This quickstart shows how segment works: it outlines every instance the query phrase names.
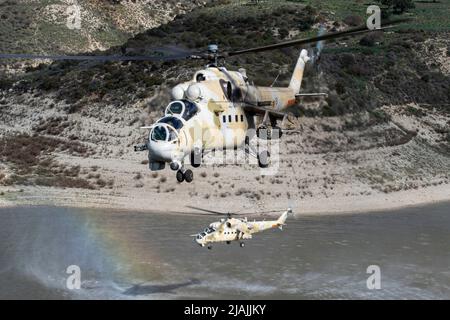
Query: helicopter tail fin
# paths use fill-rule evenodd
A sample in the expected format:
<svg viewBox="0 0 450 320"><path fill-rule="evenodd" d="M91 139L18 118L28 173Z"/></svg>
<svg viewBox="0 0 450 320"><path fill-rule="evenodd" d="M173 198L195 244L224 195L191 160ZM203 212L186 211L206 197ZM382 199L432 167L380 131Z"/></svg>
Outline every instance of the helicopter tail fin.
<svg viewBox="0 0 450 320"><path fill-rule="evenodd" d="M282 230L282 226L284 225L287 218L287 215L290 213L292 213L292 209L290 208L288 208L277 220L277 224L279 229Z"/></svg>
<svg viewBox="0 0 450 320"><path fill-rule="evenodd" d="M300 89L303 77L304 69L306 64L310 59L308 56L307 50L303 49L302 48L300 55L298 59L293 73L290 81L289 88L291 88L294 92L294 94L298 94L300 91Z"/></svg>

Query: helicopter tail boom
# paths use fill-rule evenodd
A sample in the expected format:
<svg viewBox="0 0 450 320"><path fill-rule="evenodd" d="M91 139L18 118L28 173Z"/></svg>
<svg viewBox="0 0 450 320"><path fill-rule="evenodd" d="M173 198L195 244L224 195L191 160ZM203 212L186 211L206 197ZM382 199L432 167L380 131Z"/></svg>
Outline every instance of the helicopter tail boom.
<svg viewBox="0 0 450 320"><path fill-rule="evenodd" d="M287 215L293 211L289 208L284 212L283 212L279 218L277 220L277 224L278 228L282 229L282 227L285 223L287 218Z"/></svg>
<svg viewBox="0 0 450 320"><path fill-rule="evenodd" d="M310 59L308 56L306 49L302 49L301 51L294 70L290 81L289 88L294 91L294 94L298 94L300 91L300 89L303 77L304 69L306 64Z"/></svg>

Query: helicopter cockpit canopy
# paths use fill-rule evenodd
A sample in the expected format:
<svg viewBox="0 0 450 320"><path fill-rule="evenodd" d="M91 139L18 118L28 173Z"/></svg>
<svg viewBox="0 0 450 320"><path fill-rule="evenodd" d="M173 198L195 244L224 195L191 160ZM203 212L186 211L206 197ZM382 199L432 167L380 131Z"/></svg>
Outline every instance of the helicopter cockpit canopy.
<svg viewBox="0 0 450 320"><path fill-rule="evenodd" d="M151 131L149 136L150 140L155 141L160 141L162 142L167 141L171 142L176 140L178 137L178 133L171 127L167 125L159 124L161 125L155 125Z"/></svg>
<svg viewBox="0 0 450 320"><path fill-rule="evenodd" d="M173 115L181 117L185 120L187 121L193 117L198 111L199 110L195 103L191 102L187 100L175 100L177 101L172 101L167 107L165 113L167 115Z"/></svg>
<svg viewBox="0 0 450 320"><path fill-rule="evenodd" d="M172 116L165 116L157 121L157 123L163 123L167 124L177 130L177 131L183 127L183 123L179 118Z"/></svg>
<svg viewBox="0 0 450 320"><path fill-rule="evenodd" d="M202 232L198 234L196 238L199 239L201 239L207 235L212 233L216 231L216 229L212 227L209 227L207 228Z"/></svg>
<svg viewBox="0 0 450 320"><path fill-rule="evenodd" d="M209 234L215 231L216 231L216 229L212 227L209 227L205 229L206 234Z"/></svg>
<svg viewBox="0 0 450 320"><path fill-rule="evenodd" d="M157 121L150 133L150 139L154 141L167 141L171 142L176 140L178 137L178 132L183 126L183 122L178 118L174 116L166 116Z"/></svg>

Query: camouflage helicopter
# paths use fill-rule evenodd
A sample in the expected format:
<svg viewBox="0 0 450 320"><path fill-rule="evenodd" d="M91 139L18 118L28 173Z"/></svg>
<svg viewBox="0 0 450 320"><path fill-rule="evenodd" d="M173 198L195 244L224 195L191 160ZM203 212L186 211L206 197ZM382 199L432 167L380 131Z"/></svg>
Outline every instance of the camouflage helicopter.
<svg viewBox="0 0 450 320"><path fill-rule="evenodd" d="M226 215L226 218L223 218L216 222L211 223L207 228L197 234L190 235L194 237L194 241L202 247L206 246L210 249L212 249L212 243L225 243L229 244L233 241L239 241L240 247L244 247L245 245L244 240L248 240L253 238L253 234L274 228L279 228L281 231L285 224L288 214L292 214L292 210L290 207L282 213L277 220L261 221L250 221L246 218L234 218L232 213L227 213L195 207L189 206L187 207L216 215Z"/></svg>
<svg viewBox="0 0 450 320"><path fill-rule="evenodd" d="M207 60L206 68L195 72L191 80L177 85L171 91L172 100L166 108L164 116L151 126L142 128L150 130L148 139L145 143L135 146L135 151L148 150L149 168L153 170L165 169L165 164L169 163L171 169L177 171L176 177L179 182L190 182L194 179L192 170L185 168L184 161L188 157L193 168L200 167L204 153L214 150L233 149L243 148L249 154L257 158L259 167L266 168L270 162L270 154L268 150L259 151L250 142L254 136L268 140L281 138L283 130L276 124L280 119L282 128L288 116L286 109L297 104L299 96L326 96L326 93L300 93L305 65L310 59L307 50L301 50L289 83L288 87L267 87L254 85L247 76L245 68L234 71L228 70L219 63L225 58L253 52L260 52L313 43L345 36L351 36L373 31L364 26L360 26L346 30L322 35L311 38L289 41L266 46L224 53L220 53L217 44L209 45L207 53L193 54L186 58ZM396 20L385 24L377 31L385 29L404 20Z"/></svg>
<svg viewBox="0 0 450 320"><path fill-rule="evenodd" d="M265 46L235 51L220 53L217 44L209 44L207 52L176 53L172 56L156 51L157 56L103 56L99 55L59 56L0 53L0 59L36 59L69 60L128 61L163 61L184 59L207 60L206 67L194 73L192 80L176 85L171 91L172 100L165 109L164 115L151 126L141 127L149 130L148 137L144 143L134 146L134 151L148 151L149 169L153 171L165 169L166 162L176 173L176 177L179 182L193 182L193 171L185 168L185 159L189 158L191 165L195 168L201 166L203 155L210 151L244 148L247 153L257 158L259 167L269 167L270 157L268 150L258 151L250 142L254 136L267 140L280 138L283 132L277 123L280 119L282 128L288 116L286 109L297 104L299 96L324 96L324 93L300 93L304 69L310 57L305 49L301 50L288 87L272 87L256 86L247 76L245 69L234 71L227 70L221 63L225 58L253 52L261 52L295 46L299 46L337 38L359 35L365 33L383 30L406 20L400 19L394 21L385 22L379 29L371 30L365 25L306 39L293 40Z"/></svg>
<svg viewBox="0 0 450 320"><path fill-rule="evenodd" d="M148 150L149 165L151 170L162 170L168 162L171 169L177 171L176 177L179 182L191 182L193 178L192 170L184 168L184 159L189 156L192 167L199 167L206 152L213 150L228 149L232 150L244 146L244 151L258 158L259 167L268 167L270 153L266 150L259 152L250 143L252 136L250 128L259 137L263 137L268 139L277 138L281 135L281 129L276 126L276 120L281 119L285 120L288 114L282 111L294 105L298 96L305 66L309 58L306 50L302 50L293 73L289 86L284 88L254 86L249 80L244 69L236 71L229 71L224 67L218 65L218 45L208 45L208 52L213 56L213 62L208 64L206 68L195 73L192 80L176 85L171 92L172 100L166 108L164 116L151 126L142 128L150 129L147 143L135 146L135 150ZM263 116L262 122L258 126L254 116Z"/></svg>

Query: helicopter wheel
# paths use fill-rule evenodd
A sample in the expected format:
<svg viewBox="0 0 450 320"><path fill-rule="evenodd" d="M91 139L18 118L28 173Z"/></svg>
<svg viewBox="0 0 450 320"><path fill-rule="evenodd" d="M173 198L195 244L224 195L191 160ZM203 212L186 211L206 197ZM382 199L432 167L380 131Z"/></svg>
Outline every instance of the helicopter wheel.
<svg viewBox="0 0 450 320"><path fill-rule="evenodd" d="M269 166L270 160L270 153L266 150L261 152L258 154L258 164L260 168L266 168Z"/></svg>
<svg viewBox="0 0 450 320"><path fill-rule="evenodd" d="M241 249L243 247L245 247L245 243L243 242L241 242L240 245Z"/></svg>
<svg viewBox="0 0 450 320"><path fill-rule="evenodd" d="M177 181L181 183L182 182L185 180L185 176L181 170L178 170L176 174Z"/></svg>
<svg viewBox="0 0 450 320"><path fill-rule="evenodd" d="M209 250L213 249L212 248L211 244L210 246L209 244L207 248L209 249L207 250Z"/></svg>
<svg viewBox="0 0 450 320"><path fill-rule="evenodd" d="M226 241L226 244L230 245L228 244L232 243L230 241Z"/></svg>
<svg viewBox="0 0 450 320"><path fill-rule="evenodd" d="M202 160L203 154L201 149L197 148L195 148L192 152L190 156L191 157L190 159L191 165L195 168L196 168L200 167Z"/></svg>
<svg viewBox="0 0 450 320"><path fill-rule="evenodd" d="M184 179L189 183L193 181L193 174L192 170L189 169L184 172Z"/></svg>

